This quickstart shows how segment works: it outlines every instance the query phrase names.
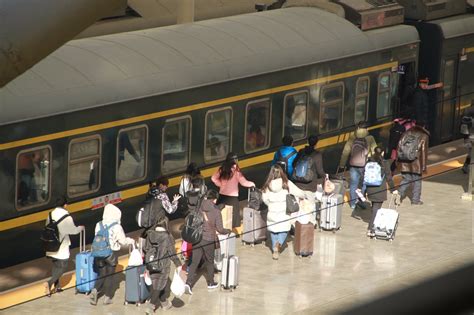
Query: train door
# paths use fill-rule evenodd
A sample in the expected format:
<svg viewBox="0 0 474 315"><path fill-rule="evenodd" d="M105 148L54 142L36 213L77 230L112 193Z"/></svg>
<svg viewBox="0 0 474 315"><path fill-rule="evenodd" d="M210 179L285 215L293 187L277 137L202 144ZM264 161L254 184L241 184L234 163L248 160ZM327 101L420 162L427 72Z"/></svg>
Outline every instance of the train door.
<svg viewBox="0 0 474 315"><path fill-rule="evenodd" d="M416 83L415 62L410 62L408 63L402 63L399 67L398 71L399 75L398 88L398 103L395 109L395 115L398 115L400 113L405 113L409 112L409 105L410 97L412 96L414 89Z"/></svg>
<svg viewBox="0 0 474 315"><path fill-rule="evenodd" d="M443 87L441 93L442 97L442 101L440 114L441 128L441 141L444 142L452 140L455 133L454 128L455 124L454 123L456 108L457 99L456 94L456 80L457 58L453 58L444 59L443 68Z"/></svg>

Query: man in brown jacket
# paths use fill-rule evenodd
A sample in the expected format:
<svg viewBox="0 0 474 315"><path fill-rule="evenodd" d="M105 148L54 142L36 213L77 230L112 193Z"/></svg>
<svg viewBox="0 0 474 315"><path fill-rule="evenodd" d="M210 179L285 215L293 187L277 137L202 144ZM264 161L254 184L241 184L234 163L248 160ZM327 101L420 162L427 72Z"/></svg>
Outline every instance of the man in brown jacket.
<svg viewBox="0 0 474 315"><path fill-rule="evenodd" d="M405 142L405 138L410 137L417 138L418 140L417 158L411 161L405 160L401 160L399 153L398 165L402 176L402 180L400 184L399 190L401 201L406 197L406 191L409 186L412 186L413 195L411 200L413 205L422 205L421 197L422 181L422 173L426 173L427 167L427 162L428 148L430 133L425 128L425 123L422 121L417 121L415 126L403 134L399 143L399 149L400 151L401 144Z"/></svg>

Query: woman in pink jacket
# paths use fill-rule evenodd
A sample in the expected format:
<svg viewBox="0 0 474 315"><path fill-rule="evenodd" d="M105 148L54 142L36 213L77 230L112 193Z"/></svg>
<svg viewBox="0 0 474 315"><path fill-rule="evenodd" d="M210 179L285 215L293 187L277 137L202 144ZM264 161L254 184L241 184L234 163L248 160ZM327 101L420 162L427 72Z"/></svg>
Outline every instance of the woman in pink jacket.
<svg viewBox="0 0 474 315"><path fill-rule="evenodd" d="M226 159L216 173L212 176L211 180L219 189L219 197L216 204L223 204L233 206L232 221L232 228L239 227L241 223L238 193L239 193L239 184L245 187L253 187L256 185L252 182L247 180L242 173L237 163L238 159L237 155L231 152L227 155Z"/></svg>

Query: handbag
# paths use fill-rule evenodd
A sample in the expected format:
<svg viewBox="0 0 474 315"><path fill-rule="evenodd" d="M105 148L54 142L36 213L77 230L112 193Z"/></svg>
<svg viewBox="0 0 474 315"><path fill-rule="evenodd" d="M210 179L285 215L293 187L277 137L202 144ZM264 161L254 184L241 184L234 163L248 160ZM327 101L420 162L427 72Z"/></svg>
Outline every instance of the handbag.
<svg viewBox="0 0 474 315"><path fill-rule="evenodd" d="M249 187L248 198L248 207L253 209L255 210L259 210L262 202L262 192L258 189L255 187L251 187L250 189Z"/></svg>
<svg viewBox="0 0 474 315"><path fill-rule="evenodd" d="M297 200L295 196L291 194L287 194L286 197L286 214L289 215L291 214L299 211L299 205Z"/></svg>

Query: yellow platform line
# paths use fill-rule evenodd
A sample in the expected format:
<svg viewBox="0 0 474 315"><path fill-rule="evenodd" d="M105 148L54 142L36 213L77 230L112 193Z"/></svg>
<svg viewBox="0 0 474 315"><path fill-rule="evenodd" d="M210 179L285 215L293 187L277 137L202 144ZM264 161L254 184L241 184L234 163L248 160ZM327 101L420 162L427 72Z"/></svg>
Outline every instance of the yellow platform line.
<svg viewBox="0 0 474 315"><path fill-rule="evenodd" d="M45 296L44 292L44 288L42 284L45 281L40 281L7 291L0 294L0 310L33 300ZM464 161L465 155L463 155L458 157L452 158L445 161L429 165L427 173L422 176L425 178L439 174L461 167ZM76 280L75 271L70 271L61 278L61 287L68 289L74 288ZM128 262L128 256L121 256L116 269L116 272L123 271ZM177 240L175 244L176 252L181 253L181 240ZM397 175L394 179L396 185L398 185L401 179L401 175ZM349 200L348 193L346 192L345 201ZM241 227L239 227L237 231L241 231Z"/></svg>

